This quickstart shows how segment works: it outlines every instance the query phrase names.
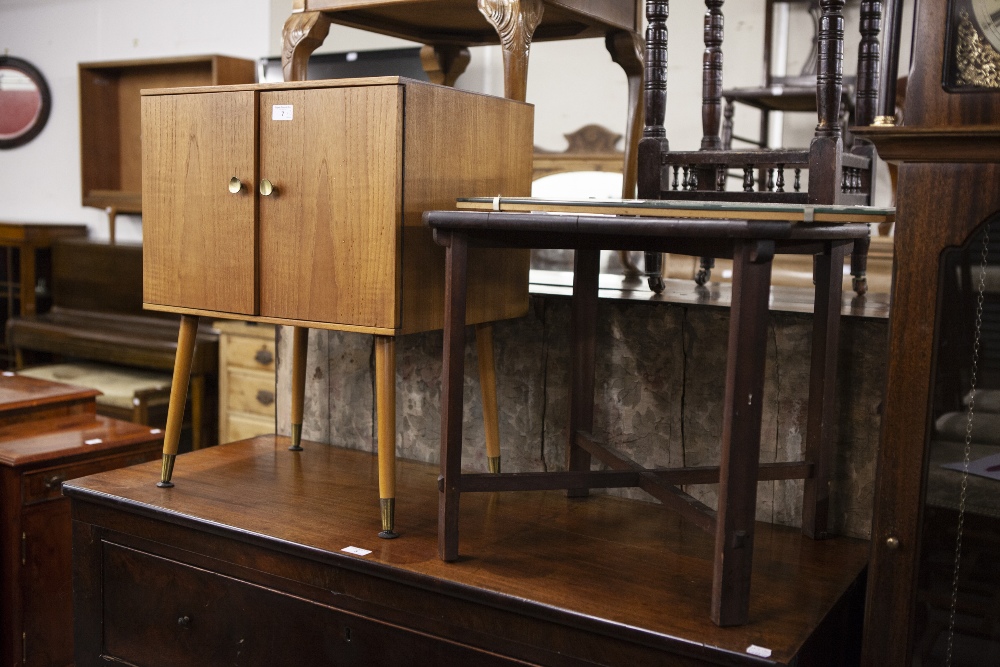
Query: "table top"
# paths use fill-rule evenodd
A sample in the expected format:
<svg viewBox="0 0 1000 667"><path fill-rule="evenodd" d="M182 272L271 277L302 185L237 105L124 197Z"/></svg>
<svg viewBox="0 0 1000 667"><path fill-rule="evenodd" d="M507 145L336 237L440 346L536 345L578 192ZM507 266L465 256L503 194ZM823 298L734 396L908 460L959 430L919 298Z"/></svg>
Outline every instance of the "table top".
<svg viewBox="0 0 1000 667"><path fill-rule="evenodd" d="M324 11L333 22L374 32L425 43L475 45L497 44L499 40L496 32L479 11L474 0L366 0L296 0L295 9L307 11ZM543 0L544 9L541 22L533 36L533 41L602 37L611 30L638 31L637 3L620 0Z"/></svg>
<svg viewBox="0 0 1000 667"><path fill-rule="evenodd" d="M749 203L715 201L703 202L668 200L619 199L599 200L557 200L498 196L494 197L460 198L456 207L463 210L537 212L639 216L668 218L788 221L796 223L882 223L895 221L895 207L825 205L815 204Z"/></svg>
<svg viewBox="0 0 1000 667"><path fill-rule="evenodd" d="M820 541L805 539L797 529L761 523L756 526L750 624L720 629L709 620L713 538L660 505L596 495L585 500L569 499L560 491L517 493L468 493L462 497L462 558L453 564L440 561L437 551L438 465L398 460L397 516L402 537L387 541L377 539L377 458L369 453L303 441L304 452L288 453L288 437L264 436L178 456L172 489L158 489L159 461L67 482L63 490L76 501L107 506L239 540L492 606L584 629L594 635L625 636L649 646L689 655L728 654L725 664L788 664L817 624L867 564L868 542L841 537ZM770 663L745 653L752 643L773 649ZM454 623L471 622L448 606L438 615ZM498 636L524 641L513 626L493 629ZM360 557L343 551L348 545L372 551ZM403 595L394 604L407 604Z"/></svg>
<svg viewBox="0 0 1000 667"><path fill-rule="evenodd" d="M77 236L87 236L87 225L78 224L22 223L0 221L0 245L12 245L27 244L39 246L49 246L54 239Z"/></svg>
<svg viewBox="0 0 1000 667"><path fill-rule="evenodd" d="M7 413L35 408L66 402L74 402L97 396L100 392L96 390L22 376L6 371L0 375L0 415Z"/></svg>

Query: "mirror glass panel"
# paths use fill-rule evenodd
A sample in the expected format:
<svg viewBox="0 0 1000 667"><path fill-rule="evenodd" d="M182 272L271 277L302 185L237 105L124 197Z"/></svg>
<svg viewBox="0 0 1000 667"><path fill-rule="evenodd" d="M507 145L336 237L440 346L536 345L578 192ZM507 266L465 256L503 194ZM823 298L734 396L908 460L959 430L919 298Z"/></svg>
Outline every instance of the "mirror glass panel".
<svg viewBox="0 0 1000 667"><path fill-rule="evenodd" d="M39 71L24 60L4 55L0 60L0 148L14 148L28 142L40 133L48 118L51 104L50 94L47 84Z"/></svg>

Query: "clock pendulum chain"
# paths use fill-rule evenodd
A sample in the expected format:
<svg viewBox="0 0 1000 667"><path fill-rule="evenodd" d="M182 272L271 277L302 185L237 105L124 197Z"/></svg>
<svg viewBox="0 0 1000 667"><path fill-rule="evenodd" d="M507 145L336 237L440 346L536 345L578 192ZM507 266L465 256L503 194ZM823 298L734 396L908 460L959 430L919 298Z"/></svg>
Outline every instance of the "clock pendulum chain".
<svg viewBox="0 0 1000 667"><path fill-rule="evenodd" d="M986 271L988 260L990 223L986 224L983 235L976 310L970 379L971 386L967 414L962 479L961 478L954 563L952 580L945 666L951 667L959 581L959 574L962 552L962 540L970 461L978 366L981 336Z"/></svg>

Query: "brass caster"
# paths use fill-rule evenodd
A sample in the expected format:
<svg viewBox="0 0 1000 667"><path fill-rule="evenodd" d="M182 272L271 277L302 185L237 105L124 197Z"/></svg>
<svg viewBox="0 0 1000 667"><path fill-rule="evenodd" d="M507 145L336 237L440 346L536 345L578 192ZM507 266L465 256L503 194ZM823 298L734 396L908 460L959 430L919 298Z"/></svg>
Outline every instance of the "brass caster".
<svg viewBox="0 0 1000 667"><path fill-rule="evenodd" d="M710 280L711 276L711 269L706 268L702 268L697 272L695 277L695 281L698 286L703 286L707 284Z"/></svg>
<svg viewBox="0 0 1000 667"><path fill-rule="evenodd" d="M291 445L289 448L290 451L303 451L301 444L302 423L291 425Z"/></svg>
<svg viewBox="0 0 1000 667"><path fill-rule="evenodd" d="M862 276L858 277L857 276L853 278L852 285L854 291L858 296L862 296L866 295L868 288L867 280L866 276Z"/></svg>
<svg viewBox="0 0 1000 667"><path fill-rule="evenodd" d="M161 476L161 481L157 483L157 487L162 488L172 488L174 485L171 481L176 455L174 454L164 454L162 459Z"/></svg>
<svg viewBox="0 0 1000 667"><path fill-rule="evenodd" d="M647 280L649 288L655 293L659 294L663 292L665 288L665 283L663 279L660 275L650 275Z"/></svg>
<svg viewBox="0 0 1000 667"><path fill-rule="evenodd" d="M383 539L394 539L399 536L394 530L394 498L382 498L380 501L382 524L383 530L377 535Z"/></svg>
<svg viewBox="0 0 1000 667"><path fill-rule="evenodd" d="M495 457L488 457L488 462L489 472L495 474L499 474L501 471L501 459L500 455Z"/></svg>

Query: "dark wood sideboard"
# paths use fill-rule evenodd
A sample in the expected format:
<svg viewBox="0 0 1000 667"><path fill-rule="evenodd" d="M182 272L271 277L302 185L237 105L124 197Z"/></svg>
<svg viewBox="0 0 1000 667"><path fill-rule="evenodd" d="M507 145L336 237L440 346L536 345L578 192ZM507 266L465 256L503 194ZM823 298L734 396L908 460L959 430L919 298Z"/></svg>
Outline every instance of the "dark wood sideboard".
<svg viewBox="0 0 1000 667"><path fill-rule="evenodd" d="M860 643L860 607L868 543L839 537L821 543L802 538L799 530L759 523L750 622L738 628L718 628L705 613L711 587L712 539L660 505L603 496L572 500L559 491L512 494L471 493L463 502L463 539L471 555L446 564L437 557L437 466L398 460L400 492L397 510L406 528L397 541L378 540L370 528L370 506L377 493L377 458L368 453L309 442L302 452L287 452L288 438L269 435L185 454L175 472L176 488L156 488L160 466L151 463L76 480L63 487L73 504L76 665L94 665L376 665L849 665L856 660ZM768 659L746 653L752 644L772 650ZM344 550L350 546L371 551L357 555Z"/></svg>
<svg viewBox="0 0 1000 667"><path fill-rule="evenodd" d="M156 429L95 415L94 390L5 374L0 377L0 580L0 665L19 667L63 667L73 661L71 586L71 528L69 500L60 494L61 484L68 479L157 458L163 437Z"/></svg>

